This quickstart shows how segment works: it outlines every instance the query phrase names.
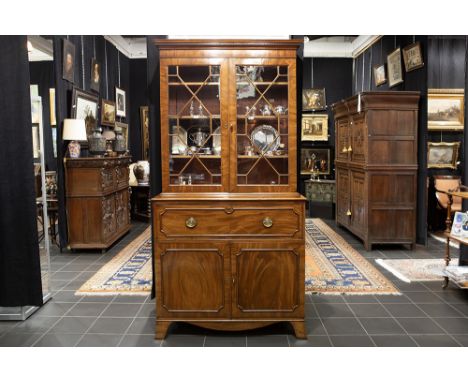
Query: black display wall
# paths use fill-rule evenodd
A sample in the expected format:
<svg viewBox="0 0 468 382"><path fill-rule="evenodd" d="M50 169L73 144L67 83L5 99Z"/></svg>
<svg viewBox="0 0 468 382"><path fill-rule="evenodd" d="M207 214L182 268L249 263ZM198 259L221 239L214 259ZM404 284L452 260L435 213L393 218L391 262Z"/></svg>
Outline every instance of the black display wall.
<svg viewBox="0 0 468 382"><path fill-rule="evenodd" d="M90 91L91 58L95 57L101 64L101 77L99 99L106 99L115 101L115 87L117 86L126 91L126 103L127 117L120 120L126 123L129 118L130 102L131 96L129 86L129 59L117 50L117 48L101 36L89 36L76 35L72 36L53 36L55 84L56 92L57 136L57 163L58 185L59 227L60 244L61 248L66 247L68 241L67 234L63 159L66 153L66 144L62 140L63 119L71 117L71 103L73 86ZM75 84L70 83L62 78L62 59L63 39L67 39L75 45ZM100 114L97 121L100 122Z"/></svg>
<svg viewBox="0 0 468 382"><path fill-rule="evenodd" d="M302 63L302 88L325 88L326 96L327 110L315 112L319 114L327 113L329 118L328 121L328 127L329 137L328 141L319 141L315 142L307 141L301 141L300 136L300 130L298 137L298 148L299 156L298 160L300 161L300 149L305 148L314 147L327 148L331 149L331 174L325 178L335 179L334 164L334 157L335 135L334 120L331 105L345 98L352 96L352 70L353 60L350 58L303 58ZM307 175L298 177L300 179L298 187L299 192L304 193L304 180L311 177ZM298 99L300 113L297 115L314 114L311 112L302 112L302 95ZM299 118L299 124L301 123Z"/></svg>
<svg viewBox="0 0 468 382"><path fill-rule="evenodd" d="M130 127L130 151L134 162L142 159L142 148L141 129L140 108L142 106L148 106L147 69L147 59L130 59L130 92L132 96L132 100L130 104L130 117L129 121Z"/></svg>
<svg viewBox="0 0 468 382"><path fill-rule="evenodd" d="M36 218L37 216L32 147L32 130L29 68L26 36L0 36L0 141L2 145L0 153L0 306L6 307L25 306L42 306L42 293L37 226Z"/></svg>
<svg viewBox="0 0 468 382"><path fill-rule="evenodd" d="M38 93L42 100L43 116L44 146L45 162L47 171L55 171L57 167L56 161L53 150L52 133L50 117L50 102L49 89L55 87L54 68L53 61L41 61L37 62L29 62L30 76L30 84L34 84L38 85Z"/></svg>
<svg viewBox="0 0 468 382"><path fill-rule="evenodd" d="M428 40L427 36L405 36L384 36L354 59L353 76L353 93L356 94L363 91L391 90L392 91L419 91L421 95L419 106L418 131L418 176L417 185L418 189L417 200L417 243L422 244L426 244L427 240L427 213L428 209L427 190L427 94L428 48ZM388 82L378 87L375 85L373 75L373 67L387 62L387 55L399 47L402 48L415 42L420 41L425 66L419 69L406 73L403 65L403 74L404 82L389 89Z"/></svg>

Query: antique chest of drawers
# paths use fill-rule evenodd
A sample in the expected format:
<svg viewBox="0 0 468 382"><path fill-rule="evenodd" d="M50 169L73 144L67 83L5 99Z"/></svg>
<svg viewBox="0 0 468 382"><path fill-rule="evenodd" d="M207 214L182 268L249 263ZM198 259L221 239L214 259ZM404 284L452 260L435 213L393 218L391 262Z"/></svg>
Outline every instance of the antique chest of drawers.
<svg viewBox="0 0 468 382"><path fill-rule="evenodd" d="M117 157L115 158L85 158L73 159L67 158L65 162L67 219L69 248L75 249L86 248L105 249L109 247L130 229L129 184L129 169L130 157Z"/></svg>

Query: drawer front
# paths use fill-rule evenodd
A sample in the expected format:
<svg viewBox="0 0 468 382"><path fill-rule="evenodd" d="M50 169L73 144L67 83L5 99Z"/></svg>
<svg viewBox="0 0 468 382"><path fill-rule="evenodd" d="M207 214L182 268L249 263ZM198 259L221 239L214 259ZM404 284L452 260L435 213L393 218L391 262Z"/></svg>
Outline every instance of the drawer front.
<svg viewBox="0 0 468 382"><path fill-rule="evenodd" d="M303 206L298 205L272 206L262 205L258 207L237 205L227 206L201 206L193 207L159 206L155 215L157 230L167 238L172 238L192 236L197 237L244 237L248 236L302 238L304 234L303 221L304 214Z"/></svg>
<svg viewBox="0 0 468 382"><path fill-rule="evenodd" d="M127 166L116 166L114 172L115 170L116 184L118 188L128 186L129 180L129 167Z"/></svg>

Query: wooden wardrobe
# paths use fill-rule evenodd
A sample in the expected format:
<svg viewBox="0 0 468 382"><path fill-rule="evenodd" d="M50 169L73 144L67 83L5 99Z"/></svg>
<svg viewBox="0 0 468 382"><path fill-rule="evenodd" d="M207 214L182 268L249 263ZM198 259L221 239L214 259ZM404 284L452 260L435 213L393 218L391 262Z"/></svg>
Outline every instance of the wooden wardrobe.
<svg viewBox="0 0 468 382"><path fill-rule="evenodd" d="M336 221L362 239L367 250L371 249L373 244L388 243L398 243L413 246L415 242L416 228L417 162L417 140L419 92L388 91L384 92L364 92L333 105L335 120L336 157L335 161L336 175Z"/></svg>

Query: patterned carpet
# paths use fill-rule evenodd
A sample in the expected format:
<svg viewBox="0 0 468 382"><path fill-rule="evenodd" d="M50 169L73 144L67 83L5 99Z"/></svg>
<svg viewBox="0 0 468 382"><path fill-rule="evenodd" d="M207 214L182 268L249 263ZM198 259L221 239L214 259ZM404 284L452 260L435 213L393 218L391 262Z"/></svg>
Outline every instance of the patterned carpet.
<svg viewBox="0 0 468 382"><path fill-rule="evenodd" d="M306 219L306 257L305 262L306 283L305 288L307 293L340 294L399 294L398 290L374 267L338 234L320 219ZM151 263L151 232L149 228L105 265L76 292L77 295L122 295L149 294L151 290L152 276Z"/></svg>
<svg viewBox="0 0 468 382"><path fill-rule="evenodd" d="M306 277L306 283L305 288L307 293L363 295L368 294L400 294L391 282L386 278L336 232L320 219L306 219L306 257L305 261Z"/></svg>
<svg viewBox="0 0 468 382"><path fill-rule="evenodd" d="M383 267L392 273L401 280L409 283L413 282L440 281L444 278L445 261L442 259L377 259L376 262ZM451 264L454 265L458 264L458 260L456 258L452 260Z"/></svg>

